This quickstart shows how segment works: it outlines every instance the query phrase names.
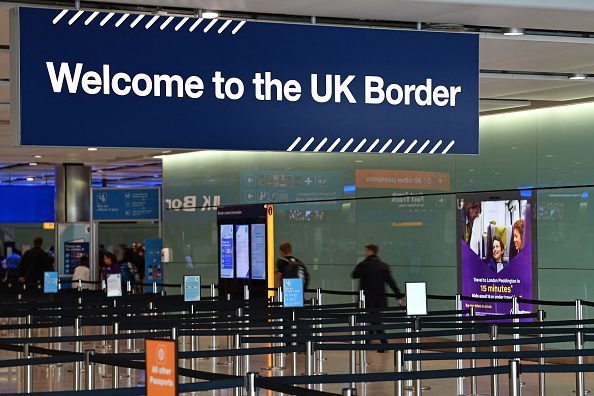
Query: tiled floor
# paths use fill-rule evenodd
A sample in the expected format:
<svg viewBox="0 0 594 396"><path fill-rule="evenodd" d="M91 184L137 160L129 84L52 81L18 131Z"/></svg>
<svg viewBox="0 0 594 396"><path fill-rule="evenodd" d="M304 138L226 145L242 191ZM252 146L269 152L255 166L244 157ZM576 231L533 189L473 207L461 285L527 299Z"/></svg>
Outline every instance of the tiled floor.
<svg viewBox="0 0 594 396"><path fill-rule="evenodd" d="M33 372L33 391L37 392L42 391L73 390L72 364L65 364L61 366L35 366ZM548 374L547 379L546 395L557 396L574 394L575 384L575 374ZM23 384L23 369L0 369L0 393L21 391ZM340 374L348 372L349 366L348 352L325 352L324 372L330 374ZM368 372L388 372L394 370L392 352L381 353L367 352ZM282 371L267 371L260 368L268 365L269 356L259 356L250 358L250 371L256 371L265 376L277 376L292 375L292 355L286 357L286 369ZM432 388L422 393L426 395L456 395L456 379L424 380L423 385ZM384 383L359 384L358 395L394 395L394 383ZM218 363L224 362L226 358L199 360L197 369L201 370L232 374L232 367ZM139 386L144 379L144 372L137 370L121 369L120 387ZM112 388L111 368L97 364L95 388ZM522 396L538 395L538 379L536 374L523 375L522 379L526 384L522 388ZM455 368L455 362L428 362L423 364L423 370L431 370ZM490 377L482 377L478 379L478 394L490 395ZM340 394L342 389L349 384L334 384L315 388ZM499 380L500 388L500 395L508 395L508 385L507 376L501 376ZM0 351L0 359L10 359L18 357L14 352ZM303 374L305 357L302 353L298 357L298 373ZM228 395L233 394L228 390L203 392L195 394ZM84 349L94 348L100 353L104 351L99 344L85 344ZM594 375L586 374L586 384L594 388ZM210 346L210 338L200 338L201 345ZM470 379L466 378L465 383L467 393L470 393ZM273 392L261 390L259 395L272 395ZM65 344L62 349L71 349L73 345ZM479 366L487 364L489 362L479 362ZM225 340L221 337L220 341L224 346ZM123 341L122 349L126 347Z"/></svg>

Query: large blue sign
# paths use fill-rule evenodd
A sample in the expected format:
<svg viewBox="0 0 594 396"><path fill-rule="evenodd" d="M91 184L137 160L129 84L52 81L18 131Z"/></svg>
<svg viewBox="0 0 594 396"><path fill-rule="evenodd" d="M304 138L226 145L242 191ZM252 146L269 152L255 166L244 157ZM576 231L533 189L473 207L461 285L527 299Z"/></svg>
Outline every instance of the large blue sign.
<svg viewBox="0 0 594 396"><path fill-rule="evenodd" d="M304 307L304 293L303 280L300 278L283 278L283 307Z"/></svg>
<svg viewBox="0 0 594 396"><path fill-rule="evenodd" d="M23 145L64 146L99 146L206 149L410 153L478 153L478 35L467 34L220 20L205 20L187 17L70 10L19 8L11 15L19 34L11 34L11 53L19 62L12 72L13 95L21 95L11 119Z"/></svg>
<svg viewBox="0 0 594 396"><path fill-rule="evenodd" d="M55 192L54 187L40 186L20 186L16 187L4 186L0 188L0 223L34 223L53 222L55 217L54 206L54 196Z"/></svg>
<svg viewBox="0 0 594 396"><path fill-rule="evenodd" d="M148 220L159 220L159 188L133 189L106 189L93 189L93 220L106 221Z"/></svg>

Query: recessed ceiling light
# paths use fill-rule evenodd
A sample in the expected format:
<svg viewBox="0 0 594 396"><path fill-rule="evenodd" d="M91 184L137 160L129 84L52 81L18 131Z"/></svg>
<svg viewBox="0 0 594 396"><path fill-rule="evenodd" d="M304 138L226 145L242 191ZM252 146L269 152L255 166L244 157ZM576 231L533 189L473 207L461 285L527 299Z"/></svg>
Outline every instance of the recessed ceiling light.
<svg viewBox="0 0 594 396"><path fill-rule="evenodd" d="M86 151L96 151L99 149L95 147L90 147L86 149L88 150Z"/></svg>
<svg viewBox="0 0 594 396"><path fill-rule="evenodd" d="M39 165L35 162L31 162L30 161L29 166L36 166Z"/></svg>
<svg viewBox="0 0 594 396"><path fill-rule="evenodd" d="M160 152L163 154L168 154L172 152L172 150L165 150Z"/></svg>
<svg viewBox="0 0 594 396"><path fill-rule="evenodd" d="M551 154L546 154L546 158L551 158L554 156Z"/></svg>
<svg viewBox="0 0 594 396"><path fill-rule="evenodd" d="M502 28L502 33L507 36L520 36L524 34L525 32L525 30L521 28L512 27L508 27L506 28Z"/></svg>
<svg viewBox="0 0 594 396"><path fill-rule="evenodd" d="M41 155L34 155L33 157L37 159L43 158L43 156Z"/></svg>
<svg viewBox="0 0 594 396"><path fill-rule="evenodd" d="M29 182L33 181L35 179L32 177L28 177L25 179Z"/></svg>
<svg viewBox="0 0 594 396"><path fill-rule="evenodd" d="M201 18L206 19L213 19L218 17L219 15L219 13L215 11L205 10L201 12Z"/></svg>
<svg viewBox="0 0 594 396"><path fill-rule="evenodd" d="M571 75L570 76L569 74L568 79L573 80L584 80L588 77L587 76L586 74L576 73Z"/></svg>

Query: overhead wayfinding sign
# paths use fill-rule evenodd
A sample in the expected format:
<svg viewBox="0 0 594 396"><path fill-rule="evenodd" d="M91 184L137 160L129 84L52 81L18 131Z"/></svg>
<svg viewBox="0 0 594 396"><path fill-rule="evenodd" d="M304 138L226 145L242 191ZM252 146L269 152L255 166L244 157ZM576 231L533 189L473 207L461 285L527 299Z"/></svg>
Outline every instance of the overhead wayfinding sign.
<svg viewBox="0 0 594 396"><path fill-rule="evenodd" d="M11 69L12 96L17 98L11 117L23 145L64 146L94 146L246 150L408 153L478 153L478 36L473 34L407 31L258 22L75 10L16 8L11 13L11 60L18 62ZM52 133L46 133L49 121Z"/></svg>
<svg viewBox="0 0 594 396"><path fill-rule="evenodd" d="M159 203L160 201L158 188L142 188L130 189L108 188L101 188L99 189L93 189L92 199L93 203L93 221L100 221L152 220L156 221L160 219Z"/></svg>

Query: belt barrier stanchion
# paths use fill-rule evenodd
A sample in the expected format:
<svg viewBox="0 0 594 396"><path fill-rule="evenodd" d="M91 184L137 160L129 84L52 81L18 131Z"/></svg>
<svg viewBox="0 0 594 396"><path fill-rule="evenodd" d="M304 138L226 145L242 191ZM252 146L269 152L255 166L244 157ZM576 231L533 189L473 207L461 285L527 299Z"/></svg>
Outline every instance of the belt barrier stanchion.
<svg viewBox="0 0 594 396"><path fill-rule="evenodd" d="M215 335L216 328L212 328L213 333L211 337L211 349L216 350L218 346L217 347L217 342L216 333ZM210 295L213 300L217 297L217 293L216 289L215 284L211 284L210 287ZM213 320L213 324L214 326L214 321L216 318L216 311L211 311Z"/></svg>
<svg viewBox="0 0 594 396"><path fill-rule="evenodd" d="M343 388L342 391L341 395L344 396L356 396L357 394L356 389L350 388Z"/></svg>
<svg viewBox="0 0 594 396"><path fill-rule="evenodd" d="M297 376L298 359L297 358L297 351L293 351L295 352L292 352L292 374L293 376ZM295 311L292 311L292 322L291 329L294 330L297 328L296 323L295 325L296 319L296 315ZM292 337L297 337L297 334L291 334ZM290 343L294 346L298 344L295 342Z"/></svg>
<svg viewBox="0 0 594 396"><path fill-rule="evenodd" d="M26 317L26 324L28 325L27 332L27 338L32 338L32 332L33 330L31 326L32 324L32 315L30 314L29 313Z"/></svg>
<svg viewBox="0 0 594 396"><path fill-rule="evenodd" d="M576 372L576 396L585 396L586 392L585 387L585 383L584 372L578 371L580 372ZM576 351L583 350L583 344L584 340L582 331L578 331L575 335L575 347ZM577 356L577 365L583 365L584 361L584 356Z"/></svg>
<svg viewBox="0 0 594 396"><path fill-rule="evenodd" d="M249 287L248 285L244 285L243 293L244 295L244 300L246 300L246 301L250 299L250 294Z"/></svg>
<svg viewBox="0 0 594 396"><path fill-rule="evenodd" d="M456 395L462 395L464 392L464 377L457 377L456 381L456 385L457 391ZM460 294L456 294L455 299L455 308L458 312L462 310L462 302ZM463 359L456 359L456 368L459 370L463 369ZM456 342L462 342L463 338L462 334L456 334ZM459 347L455 349L457 353L462 353L464 348ZM462 313L459 313L455 315L462 318ZM457 321L456 323L461 323L461 321ZM461 328L456 329L461 331Z"/></svg>
<svg viewBox="0 0 594 396"><path fill-rule="evenodd" d="M366 350L362 348L359 352L360 373L366 373ZM358 306L360 310L364 313L366 308L366 301L364 291L360 289L359 294L359 301ZM367 331L363 330L359 333L364 336ZM366 324L362 322L358 324L363 328ZM366 340L361 340L361 344L365 344Z"/></svg>
<svg viewBox="0 0 594 396"><path fill-rule="evenodd" d="M77 291L80 292L82 291L82 279L79 279L78 282Z"/></svg>
<svg viewBox="0 0 594 396"><path fill-rule="evenodd" d="M286 368L285 361L285 357L284 353L280 352L281 353L273 354L273 370L283 370ZM283 303L284 299L282 287L277 287L277 302ZM275 346L278 347L282 347L284 343L276 343ZM275 328L280 330L282 329L282 325L280 325ZM274 357L277 356L278 362L274 362ZM282 319L276 319L277 322L282 322Z"/></svg>
<svg viewBox="0 0 594 396"><path fill-rule="evenodd" d="M246 369L248 362L246 358L250 355L245 355L243 364L243 368L242 366L241 357L238 355L235 360L236 372L238 366L239 368L237 376L241 376L246 375L241 372L245 369L246 374L250 368ZM240 339L240 335L238 332L234 337L234 346L238 351L242 347ZM236 312L237 317L240 322L243 315L243 308L238 308ZM238 331L242 331L242 328L239 328Z"/></svg>
<svg viewBox="0 0 594 396"><path fill-rule="evenodd" d="M156 281L153 281L152 284L152 292L153 294L157 294L158 292L158 286Z"/></svg>
<svg viewBox="0 0 594 396"><path fill-rule="evenodd" d="M498 375L494 373L491 377L491 396L499 396L499 390ZM496 341L498 338L498 325L490 325L490 337L491 341ZM491 366L494 367L498 366L498 359L494 357L491 361ZM492 345L492 351L495 355L497 353L498 349L497 345Z"/></svg>
<svg viewBox="0 0 594 396"><path fill-rule="evenodd" d="M520 311L519 303L518 300L517 296L513 296L512 299L512 314L515 315L519 315ZM514 331L513 338L515 340L519 340L520 336L518 332L519 328L520 327L514 327ZM514 344L513 348L514 352L518 352L518 354L521 350L521 349L519 344ZM519 323L520 319L515 317L512 321L515 323ZM525 384L526 383L520 381L520 386L524 386Z"/></svg>
<svg viewBox="0 0 594 396"><path fill-rule="evenodd" d="M472 376L471 379L471 395L476 395L478 394L477 387L477 380L476 376ZM475 312L475 307L470 307L470 317L472 318L471 323L475 323L474 317L476 313ZM472 358L470 362L470 365L472 369L476 368L476 359ZM470 341L475 343L476 339L476 334L471 332L470 337ZM471 352L476 352L476 347L473 345L471 348Z"/></svg>
<svg viewBox="0 0 594 396"><path fill-rule="evenodd" d="M86 390L93 390L94 388L95 377L94 368L94 362L92 362L91 357L94 355L95 351L91 349L92 350L85 350L84 354L84 358L86 369Z"/></svg>
<svg viewBox="0 0 594 396"><path fill-rule="evenodd" d="M126 284L126 291L128 294L132 294L132 283L131 281L127 281Z"/></svg>
<svg viewBox="0 0 594 396"><path fill-rule="evenodd" d="M234 375L237 376L241 376L242 369L241 366L241 356L237 355L234 358ZM240 335L235 333L234 338L234 349L239 350L240 348ZM234 391L233 392L234 396L240 396L241 394L241 387L237 387L232 390Z"/></svg>
<svg viewBox="0 0 594 396"><path fill-rule="evenodd" d="M314 352L317 362L316 366L318 374L323 375L323 361L325 360L323 354L323 350L319 349ZM318 313L321 313L323 304L322 289L318 288L316 291L316 303L319 308L317 310ZM317 318L319 322L315 326L316 328L321 330L324 327L321 323L321 318ZM317 333L316 336L322 336L322 333Z"/></svg>
<svg viewBox="0 0 594 396"><path fill-rule="evenodd" d="M115 390L119 388L119 368L117 365L113 365L112 368L112 386ZM113 353L118 355L119 351L119 339L115 338L114 337L113 346ZM113 325L113 334L115 335L119 335L120 333L120 326L119 322L114 322Z"/></svg>
<svg viewBox="0 0 594 396"><path fill-rule="evenodd" d="M258 389L256 385L256 379L259 375L258 373L250 372L246 375L245 385L246 389L246 395L249 396L257 396L258 394Z"/></svg>
<svg viewBox="0 0 594 396"><path fill-rule="evenodd" d="M520 362L517 360L509 360L509 396L520 396L521 392L520 377Z"/></svg>
<svg viewBox="0 0 594 396"><path fill-rule="evenodd" d="M350 374L352 375L356 374L356 351L352 349L349 352ZM354 315L350 315L349 320L349 326L354 330L356 325L356 316ZM351 381L350 386L352 388L356 388L356 383ZM355 331L352 331L351 334L353 336L357 335ZM356 341L351 341L352 345L356 343Z"/></svg>
<svg viewBox="0 0 594 396"><path fill-rule="evenodd" d="M312 376L314 372L314 367L313 344L311 340L307 340L305 344L305 374L308 376ZM308 383L307 388L309 389L313 389L313 385Z"/></svg>
<svg viewBox="0 0 594 396"><path fill-rule="evenodd" d="M539 371L539 396L546 396L546 379L544 371ZM538 322L544 322L546 314L544 310L538 310ZM539 345L539 352L545 352L545 344L541 342ZM539 364L544 366L546 362L544 357L539 357ZM539 337L544 337L544 334L539 334ZM540 326L541 329L544 329L544 326Z"/></svg>
<svg viewBox="0 0 594 396"><path fill-rule="evenodd" d="M32 365L26 365L24 368L24 392L27 393L32 393ZM31 355L29 351L30 345L29 343L25 343L23 346L23 354L25 359L30 359Z"/></svg>
<svg viewBox="0 0 594 396"><path fill-rule="evenodd" d="M229 334L228 334L226 338L227 338L227 348L228 350L233 349L233 335ZM227 356L226 361L221 362L217 363L220 365L225 365L229 366L233 365L233 360L231 356ZM229 301L231 300L231 296L232 295L228 294L226 296L226 300ZM227 329L228 331L232 330L229 326ZM230 318L228 317L227 321L230 321Z"/></svg>
<svg viewBox="0 0 594 396"><path fill-rule="evenodd" d="M414 387L413 380L406 380L405 383L404 390L408 392L409 391L413 391ZM404 371L407 372L412 372L413 370L413 362L411 361L405 361L404 364ZM409 335L405 340L405 344L409 345L412 343L412 339ZM413 325L408 325L405 331L407 333L411 333L412 331L411 326ZM411 354L412 350L408 349L403 352L406 354Z"/></svg>
<svg viewBox="0 0 594 396"><path fill-rule="evenodd" d="M402 373L404 368L403 365L403 350L399 349L394 350L394 369L396 373ZM404 380L397 380L394 384L394 396L404 396L405 391L404 390Z"/></svg>
<svg viewBox="0 0 594 396"><path fill-rule="evenodd" d="M73 369L73 380L74 382L73 387L75 391L82 390L81 383L81 361L75 361ZM81 317L79 316L74 319L74 335L80 338L81 332ZM74 343L76 353L82 353L82 341L78 340Z"/></svg>

